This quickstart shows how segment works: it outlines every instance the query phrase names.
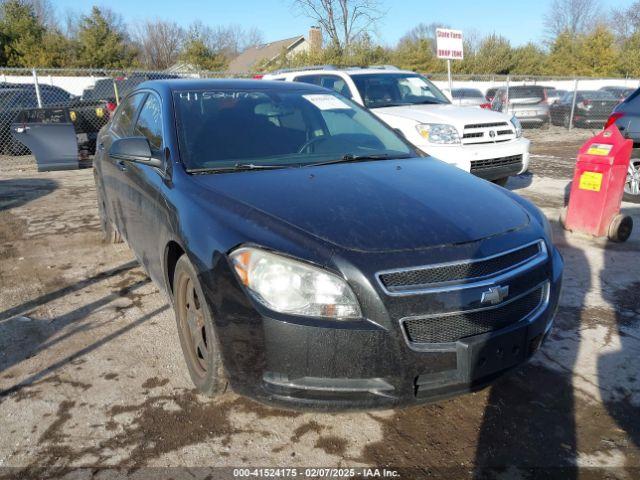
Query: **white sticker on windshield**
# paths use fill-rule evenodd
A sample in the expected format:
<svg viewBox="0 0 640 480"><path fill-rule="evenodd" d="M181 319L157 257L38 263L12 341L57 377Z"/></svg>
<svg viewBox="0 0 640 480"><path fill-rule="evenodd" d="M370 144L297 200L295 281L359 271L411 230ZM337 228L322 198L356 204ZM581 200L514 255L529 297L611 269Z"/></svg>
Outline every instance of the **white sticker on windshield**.
<svg viewBox="0 0 640 480"><path fill-rule="evenodd" d="M348 109L352 108L347 104L338 98L332 95L326 94L309 94L307 95L302 95L305 99L321 110Z"/></svg>

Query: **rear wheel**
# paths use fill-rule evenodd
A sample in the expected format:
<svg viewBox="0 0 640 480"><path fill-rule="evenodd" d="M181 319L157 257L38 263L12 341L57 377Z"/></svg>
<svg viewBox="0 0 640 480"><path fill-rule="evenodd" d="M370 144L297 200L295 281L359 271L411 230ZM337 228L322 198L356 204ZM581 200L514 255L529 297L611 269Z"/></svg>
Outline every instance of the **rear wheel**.
<svg viewBox="0 0 640 480"><path fill-rule="evenodd" d="M199 391L204 394L213 397L222 393L226 387L226 380L224 375L222 361L211 313L198 280L197 273L185 254L178 261L175 268L173 287L175 313L180 341L191 379Z"/></svg>
<svg viewBox="0 0 640 480"><path fill-rule="evenodd" d="M631 159L629 167L627 178L624 188L624 200L629 202L640 203L640 159Z"/></svg>

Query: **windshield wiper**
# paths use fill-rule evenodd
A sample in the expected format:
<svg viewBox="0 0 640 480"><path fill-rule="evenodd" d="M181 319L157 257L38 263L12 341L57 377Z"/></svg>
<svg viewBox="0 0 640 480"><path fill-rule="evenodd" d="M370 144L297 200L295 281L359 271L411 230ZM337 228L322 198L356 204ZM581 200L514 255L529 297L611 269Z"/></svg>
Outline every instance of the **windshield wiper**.
<svg viewBox="0 0 640 480"><path fill-rule="evenodd" d="M362 155L346 154L339 159L335 159L322 162L312 163L304 166L308 167L326 165L340 163L352 163L361 161L378 160L401 159L407 158L411 158L411 155L402 154L398 155L382 154L370 154Z"/></svg>
<svg viewBox="0 0 640 480"><path fill-rule="evenodd" d="M222 173L253 170L266 170L286 168L286 165L272 165L268 164L264 165L248 163L237 163L231 166L211 167L196 168L187 170L188 173L197 174L218 173Z"/></svg>

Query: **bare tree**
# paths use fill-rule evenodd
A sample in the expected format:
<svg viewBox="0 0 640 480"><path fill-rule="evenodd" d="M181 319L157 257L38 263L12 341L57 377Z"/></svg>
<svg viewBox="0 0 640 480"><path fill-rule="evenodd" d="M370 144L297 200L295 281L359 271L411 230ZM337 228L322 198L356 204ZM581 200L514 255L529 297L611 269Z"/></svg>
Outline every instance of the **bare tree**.
<svg viewBox="0 0 640 480"><path fill-rule="evenodd" d="M611 14L609 24L611 28L619 39L623 40L627 39L635 33L640 31L640 0L636 0L633 4L626 8L614 9Z"/></svg>
<svg viewBox="0 0 640 480"><path fill-rule="evenodd" d="M567 32L573 35L586 33L592 27L596 24L602 23L598 21L601 11L599 0L553 0L549 9L544 18L544 24L546 32L550 38L554 38L562 33Z"/></svg>
<svg viewBox="0 0 640 480"><path fill-rule="evenodd" d="M203 42L211 52L223 55L228 58L233 58L246 49L259 44L263 42L263 36L261 31L254 27L246 29L238 25L231 25L211 27L206 25L199 21L191 23L188 32L187 37L191 39L197 39Z"/></svg>
<svg viewBox="0 0 640 480"><path fill-rule="evenodd" d="M152 69L163 70L168 68L176 62L179 56L183 43L185 35L184 31L177 23L158 20L153 21L149 20L136 27L135 37L139 45L141 60L144 66Z"/></svg>
<svg viewBox="0 0 640 480"><path fill-rule="evenodd" d="M292 6L306 16L312 19L319 24L333 46L346 51L353 41L373 29L375 25L383 16L379 0L292 0Z"/></svg>

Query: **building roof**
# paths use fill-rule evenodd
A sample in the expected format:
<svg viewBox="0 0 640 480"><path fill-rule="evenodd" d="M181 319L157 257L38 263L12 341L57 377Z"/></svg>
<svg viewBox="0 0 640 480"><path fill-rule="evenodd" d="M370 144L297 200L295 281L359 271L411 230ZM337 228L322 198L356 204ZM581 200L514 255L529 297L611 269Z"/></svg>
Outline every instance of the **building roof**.
<svg viewBox="0 0 640 480"><path fill-rule="evenodd" d="M227 70L231 73L251 73L256 64L264 60L270 60L274 59L281 53L283 49L288 51L306 40L302 34L298 36L289 38L248 48L237 57L230 62Z"/></svg>

